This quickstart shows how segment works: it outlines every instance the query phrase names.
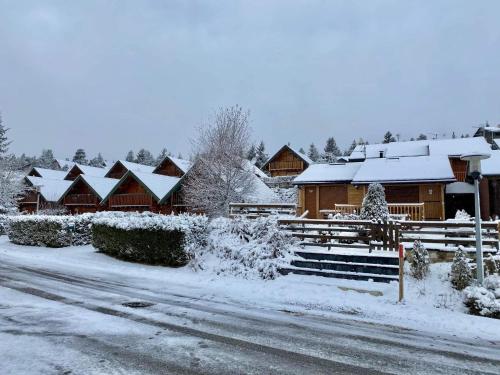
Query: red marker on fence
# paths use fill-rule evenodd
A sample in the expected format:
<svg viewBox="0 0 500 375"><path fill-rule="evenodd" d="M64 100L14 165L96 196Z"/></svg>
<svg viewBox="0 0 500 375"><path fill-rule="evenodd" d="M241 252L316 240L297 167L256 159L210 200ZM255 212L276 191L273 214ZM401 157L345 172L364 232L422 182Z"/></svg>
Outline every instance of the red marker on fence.
<svg viewBox="0 0 500 375"><path fill-rule="evenodd" d="M404 246L400 242L399 247L399 302L403 301L404 295L404 277L403 273L404 267Z"/></svg>

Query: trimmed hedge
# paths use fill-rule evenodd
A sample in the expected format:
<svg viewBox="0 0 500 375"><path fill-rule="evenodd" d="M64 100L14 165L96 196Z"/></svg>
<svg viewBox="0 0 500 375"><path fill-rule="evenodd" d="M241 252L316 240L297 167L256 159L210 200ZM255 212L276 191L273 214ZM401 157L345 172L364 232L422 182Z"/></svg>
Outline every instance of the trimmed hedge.
<svg viewBox="0 0 500 375"><path fill-rule="evenodd" d="M190 257L184 247L185 239L185 235L180 229L170 229L172 230L150 228L142 229L123 229L104 224L94 224L92 228L92 243L94 247L111 256L124 260L150 264L177 267L186 265L190 259Z"/></svg>
<svg viewBox="0 0 500 375"><path fill-rule="evenodd" d="M59 216L37 215L23 215L10 217L8 232L9 240L15 244L31 246L43 246L56 248L74 245L85 245L91 243L91 234L92 214L85 214L77 216Z"/></svg>
<svg viewBox="0 0 500 375"><path fill-rule="evenodd" d="M7 234L7 230L8 226L9 216L2 214L0 214L0 235L4 235Z"/></svg>

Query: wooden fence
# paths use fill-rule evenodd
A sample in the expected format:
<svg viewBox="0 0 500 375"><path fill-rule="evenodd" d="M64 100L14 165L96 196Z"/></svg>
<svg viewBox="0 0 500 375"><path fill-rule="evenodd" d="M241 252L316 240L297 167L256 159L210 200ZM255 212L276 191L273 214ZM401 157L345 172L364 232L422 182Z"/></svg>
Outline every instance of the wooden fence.
<svg viewBox="0 0 500 375"><path fill-rule="evenodd" d="M473 222L460 223L456 222L428 221L404 221L400 222L392 221L379 222L358 220L329 220L296 218L279 220L279 224L282 229L291 232L293 236L301 239L301 245L325 247L329 249L334 248L345 248L375 250L397 251L399 243L403 243L406 248L411 248L415 240L420 240L428 250L455 251L460 245L469 248L475 248L475 231ZM500 248L500 222L482 222L483 249L488 252L497 252Z"/></svg>
<svg viewBox="0 0 500 375"><path fill-rule="evenodd" d="M404 216L412 220L425 220L425 203L390 203L388 205L389 213L392 215ZM359 214L361 210L361 205L343 204L335 204L335 209L330 211L331 210L322 210L321 212L324 214L336 213L347 214Z"/></svg>
<svg viewBox="0 0 500 375"><path fill-rule="evenodd" d="M251 203L229 203L230 217L243 216L249 218L255 218L263 216L268 216L274 214L291 215L295 216L297 208L296 204L280 203L257 204Z"/></svg>

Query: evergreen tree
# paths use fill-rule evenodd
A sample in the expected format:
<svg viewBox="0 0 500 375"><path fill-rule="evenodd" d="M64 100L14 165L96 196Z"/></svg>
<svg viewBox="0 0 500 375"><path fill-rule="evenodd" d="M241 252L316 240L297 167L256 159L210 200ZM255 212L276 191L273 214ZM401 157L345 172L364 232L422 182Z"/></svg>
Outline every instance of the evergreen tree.
<svg viewBox="0 0 500 375"><path fill-rule="evenodd" d="M168 156L169 156L168 150L165 148L163 148L159 154L156 159L156 165L158 165Z"/></svg>
<svg viewBox="0 0 500 375"><path fill-rule="evenodd" d="M415 240L413 246L412 252L409 260L410 266L410 271L413 277L417 279L417 280L421 280L425 278L429 272L430 260L429 254L426 248L422 244L420 240Z"/></svg>
<svg viewBox="0 0 500 375"><path fill-rule="evenodd" d="M94 158L89 161L89 165L94 167L103 168L105 167L105 162L100 152L98 155Z"/></svg>
<svg viewBox="0 0 500 375"><path fill-rule="evenodd" d="M306 155L306 154L305 150L301 147L299 150L299 153Z"/></svg>
<svg viewBox="0 0 500 375"><path fill-rule="evenodd" d="M363 200L360 216L361 219L366 220L387 220L389 216L389 212L387 204L385 197L385 191L382 185L378 183L374 183L369 185L367 193Z"/></svg>
<svg viewBox="0 0 500 375"><path fill-rule="evenodd" d="M141 149L137 154L136 160L135 161L136 163L145 165L154 166L155 162L153 155L149 151L145 149Z"/></svg>
<svg viewBox="0 0 500 375"><path fill-rule="evenodd" d="M335 139L333 137L329 137L331 138L328 138L326 144L324 148L324 153L321 158L327 162L332 163L336 161L337 157L341 156L341 152L336 143Z"/></svg>
<svg viewBox="0 0 500 375"><path fill-rule="evenodd" d="M454 288L458 290L463 290L472 283L473 277L471 268L467 257L461 245L454 254L453 262L451 268L451 282Z"/></svg>
<svg viewBox="0 0 500 375"><path fill-rule="evenodd" d="M53 167L55 158L51 149L43 149L40 158L36 161L36 165L41 168L51 169Z"/></svg>
<svg viewBox="0 0 500 375"><path fill-rule="evenodd" d="M255 164L258 168L262 168L266 162L268 158L268 156L266 152L265 151L265 146L263 141L261 141L258 146L256 150L256 159Z"/></svg>
<svg viewBox="0 0 500 375"><path fill-rule="evenodd" d="M78 163L76 164L86 165L88 164L88 160L87 160L85 151L81 148L79 148L75 153L74 157L73 158L73 162Z"/></svg>
<svg viewBox="0 0 500 375"><path fill-rule="evenodd" d="M314 144L315 143L311 143L310 148L309 146L308 156L313 162L317 162L320 158L320 156L319 152Z"/></svg>
<svg viewBox="0 0 500 375"><path fill-rule="evenodd" d="M428 139L426 135L422 133L415 139L420 140L426 140Z"/></svg>
<svg viewBox="0 0 500 375"><path fill-rule="evenodd" d="M124 159L128 162L134 162L135 160L135 155L133 151L131 149L127 154L126 159Z"/></svg>
<svg viewBox="0 0 500 375"><path fill-rule="evenodd" d="M453 131L452 135L452 139L456 139L457 138L455 132Z"/></svg>
<svg viewBox="0 0 500 375"><path fill-rule="evenodd" d="M179 152L177 158L179 159L183 159L183 155Z"/></svg>
<svg viewBox="0 0 500 375"><path fill-rule="evenodd" d="M344 156L349 156L354 150L357 146L357 144L356 140L353 140L349 148L349 149L344 152Z"/></svg>
<svg viewBox="0 0 500 375"><path fill-rule="evenodd" d="M256 158L257 154L257 152L254 144L252 144L247 153L247 156L246 156L248 160L252 161Z"/></svg>
<svg viewBox="0 0 500 375"><path fill-rule="evenodd" d="M9 129L5 127L4 127L1 114L0 112L0 159L5 157L8 151L9 146L11 143L8 138L6 134Z"/></svg>
<svg viewBox="0 0 500 375"><path fill-rule="evenodd" d="M385 144L389 143L396 142L396 140L390 131L387 131L384 136L383 143Z"/></svg>

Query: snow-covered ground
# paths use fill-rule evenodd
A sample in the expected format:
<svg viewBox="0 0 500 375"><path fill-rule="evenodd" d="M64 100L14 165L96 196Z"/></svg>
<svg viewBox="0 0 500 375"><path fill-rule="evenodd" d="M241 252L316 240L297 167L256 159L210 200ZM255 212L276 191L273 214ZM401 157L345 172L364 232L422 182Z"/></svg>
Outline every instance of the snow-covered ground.
<svg viewBox="0 0 500 375"><path fill-rule="evenodd" d="M280 277L275 280L246 279L218 275L209 271L194 271L190 266L177 269L142 265L120 261L97 252L90 246L73 247L57 249L18 246L10 243L6 236L0 236L0 264L14 264L41 268L53 271L97 278L106 276L123 277L133 281L139 287L146 286L160 292L164 290L181 293L189 292L191 296L215 301L234 302L252 307L291 311L298 314L318 315L386 324L410 329L471 339L480 339L500 343L500 324L496 320L468 315L461 301L461 294L452 289L446 279L451 265L446 263L432 265L430 277L422 282L417 282L407 275L405 279L405 301L398 304L398 283L386 284L295 275Z"/></svg>

